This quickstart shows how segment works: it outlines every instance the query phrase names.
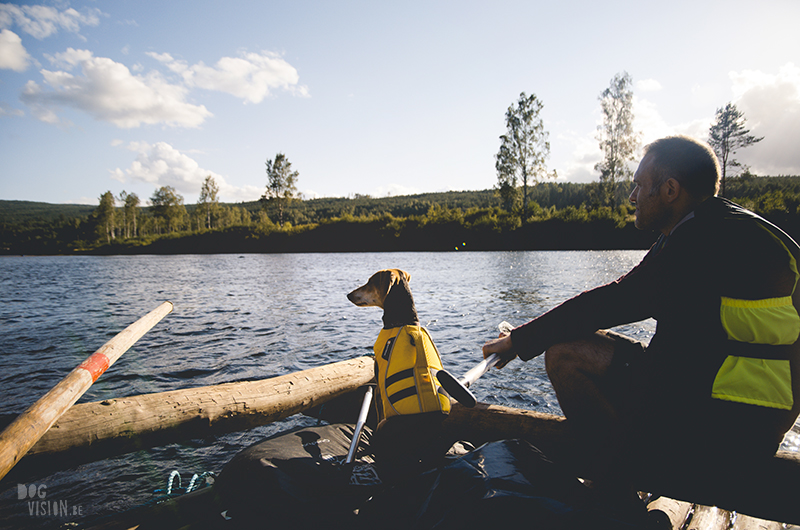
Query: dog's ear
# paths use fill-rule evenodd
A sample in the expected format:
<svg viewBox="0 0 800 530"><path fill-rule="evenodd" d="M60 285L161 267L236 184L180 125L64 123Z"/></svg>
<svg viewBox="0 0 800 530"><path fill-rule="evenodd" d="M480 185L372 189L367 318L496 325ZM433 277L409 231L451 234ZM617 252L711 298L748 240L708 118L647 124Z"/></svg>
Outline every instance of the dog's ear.
<svg viewBox="0 0 800 530"><path fill-rule="evenodd" d="M405 278L406 282L410 282L411 276L408 272L398 269L397 268L398 273L402 275Z"/></svg>
<svg viewBox="0 0 800 530"><path fill-rule="evenodd" d="M377 272L375 276L378 276L376 284L381 295L383 298L389 292L391 288L398 280L395 270L388 269Z"/></svg>

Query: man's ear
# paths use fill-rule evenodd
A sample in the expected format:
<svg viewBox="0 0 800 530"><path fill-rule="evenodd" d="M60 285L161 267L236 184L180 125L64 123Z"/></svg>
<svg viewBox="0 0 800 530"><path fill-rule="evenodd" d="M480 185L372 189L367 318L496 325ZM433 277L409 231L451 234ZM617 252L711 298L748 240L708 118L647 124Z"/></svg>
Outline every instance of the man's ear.
<svg viewBox="0 0 800 530"><path fill-rule="evenodd" d="M664 199L668 202L673 202L679 198L683 190L680 184L677 180L673 178L668 178L663 184L661 188L661 193Z"/></svg>

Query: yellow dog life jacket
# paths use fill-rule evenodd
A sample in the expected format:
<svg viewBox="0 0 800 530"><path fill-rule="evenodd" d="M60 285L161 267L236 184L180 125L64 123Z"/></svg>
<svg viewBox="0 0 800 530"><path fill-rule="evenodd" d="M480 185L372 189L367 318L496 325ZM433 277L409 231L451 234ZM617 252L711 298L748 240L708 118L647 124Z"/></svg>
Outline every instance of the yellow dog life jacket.
<svg viewBox="0 0 800 530"><path fill-rule="evenodd" d="M381 330L374 347L378 376L378 386L383 413L381 420L392 416L434 412L450 413L450 401L434 375L434 371L443 369L439 353L426 329L417 325L407 325L400 327Z"/></svg>

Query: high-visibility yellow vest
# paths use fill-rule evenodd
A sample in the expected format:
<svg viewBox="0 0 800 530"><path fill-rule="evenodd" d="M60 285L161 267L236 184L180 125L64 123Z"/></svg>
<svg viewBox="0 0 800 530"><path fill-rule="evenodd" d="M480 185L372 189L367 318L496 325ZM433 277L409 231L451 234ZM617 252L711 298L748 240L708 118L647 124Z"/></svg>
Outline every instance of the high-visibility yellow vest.
<svg viewBox="0 0 800 530"><path fill-rule="evenodd" d="M381 420L394 416L434 412L450 413L450 401L435 376L435 372L443 368L439 353L426 329L418 325L407 325L400 327L381 330L374 347L378 376L378 386L382 408Z"/></svg>
<svg viewBox="0 0 800 530"><path fill-rule="evenodd" d="M711 395L715 399L744 403L752 405L789 410L794 406L790 357L800 334L800 316L793 302L794 290L800 277L795 256L797 245L789 237L773 226L757 218L758 226L763 229L764 237L771 237L775 245L784 251L784 264L794 278L792 292L780 297L748 299L721 297L719 317L728 339L728 355L715 377Z"/></svg>

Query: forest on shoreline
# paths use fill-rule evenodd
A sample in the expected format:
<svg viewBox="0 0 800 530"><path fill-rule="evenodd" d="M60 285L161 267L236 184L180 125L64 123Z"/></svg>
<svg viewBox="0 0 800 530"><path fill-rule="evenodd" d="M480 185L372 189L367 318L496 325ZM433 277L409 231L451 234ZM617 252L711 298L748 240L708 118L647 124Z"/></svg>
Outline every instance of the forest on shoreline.
<svg viewBox="0 0 800 530"><path fill-rule="evenodd" d="M58 255L63 254L167 254L226 253L499 250L564 250L647 249L656 236L640 231L633 226L633 208L626 199L631 183L619 183L616 206L599 206L595 200L597 184L560 183L548 182L531 186L527 213L504 210L496 190L433 193L377 198L366 196L294 200L284 206L282 227L266 203L216 204L213 214L201 210L201 205L186 205L182 222L171 231L161 230L156 207L139 207L132 234L129 226L131 219L118 207L117 219L126 219L109 229L97 211L101 207L0 200L0 253L7 255L32 254ZM800 177L757 177L746 174L728 180L725 196L770 219L797 239L800 234Z"/></svg>

